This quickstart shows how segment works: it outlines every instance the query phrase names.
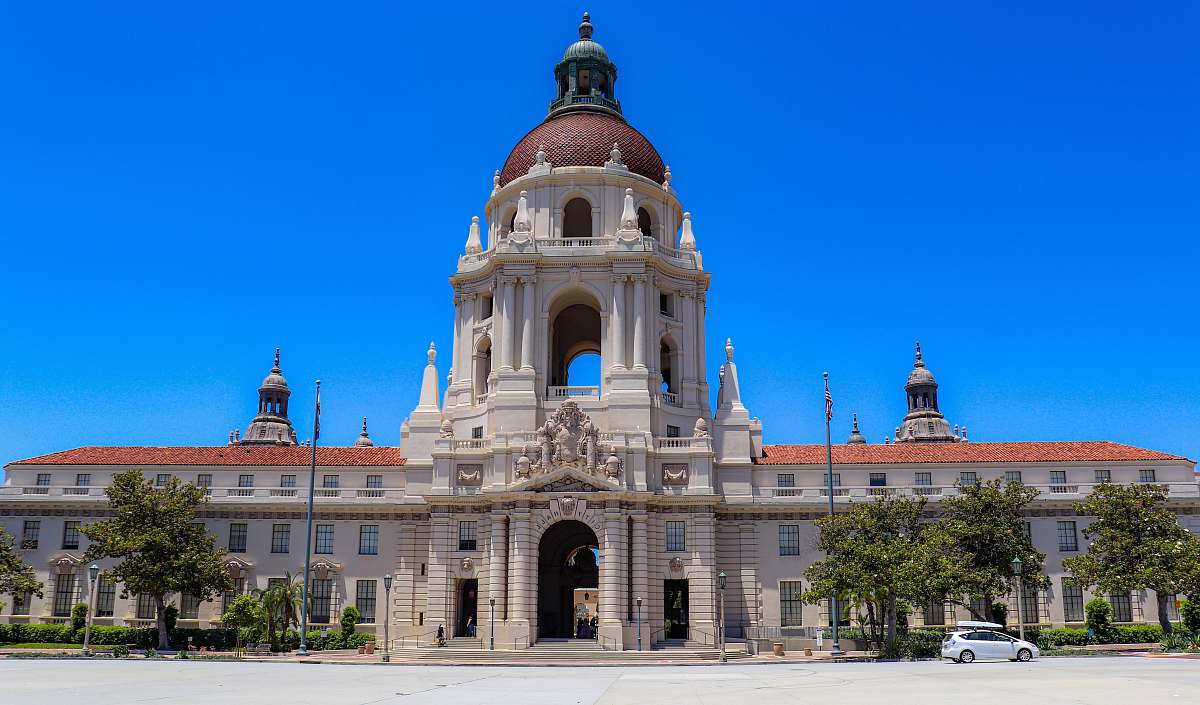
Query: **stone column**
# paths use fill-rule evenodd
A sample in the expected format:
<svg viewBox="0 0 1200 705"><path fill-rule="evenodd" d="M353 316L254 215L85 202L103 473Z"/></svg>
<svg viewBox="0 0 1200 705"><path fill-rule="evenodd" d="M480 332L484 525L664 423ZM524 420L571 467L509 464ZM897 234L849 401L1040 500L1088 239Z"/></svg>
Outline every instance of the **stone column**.
<svg viewBox="0 0 1200 705"><path fill-rule="evenodd" d="M647 326L646 317L646 279L645 275L634 276L634 317L633 352L633 369L646 370L646 330Z"/></svg>
<svg viewBox="0 0 1200 705"><path fill-rule="evenodd" d="M649 650L650 646L648 641L650 634L649 605L648 558L647 517L645 513L634 513L632 517L632 558L631 556L633 593L630 598L634 605L636 629L637 612L636 599L641 596L642 604L640 613L643 641L643 649Z"/></svg>
<svg viewBox="0 0 1200 705"><path fill-rule="evenodd" d="M508 370L513 370L514 337L515 329L515 283L510 279L502 277L501 281L503 289L503 304L501 338L501 368Z"/></svg>
<svg viewBox="0 0 1200 705"><path fill-rule="evenodd" d="M431 534L429 556L427 588L428 609L427 622L435 625L440 623L446 625L447 637L453 632L453 618L450 613L451 605L451 570L450 561L456 544L452 547L450 542L453 523L449 515L438 513L431 516Z"/></svg>
<svg viewBox="0 0 1200 705"><path fill-rule="evenodd" d="M529 620L531 613L531 597L529 591L531 576L536 567L530 563L534 559L532 547L531 526L531 516L528 509L520 509L510 515L508 578L508 614L510 620Z"/></svg>
<svg viewBox="0 0 1200 705"><path fill-rule="evenodd" d="M522 282L523 297L522 312L521 361L521 369L533 372L534 367L534 323L535 319L534 302L534 282L526 277Z"/></svg>
<svg viewBox="0 0 1200 705"><path fill-rule="evenodd" d="M506 592L505 587L507 576L507 566L506 559L508 550L506 531L506 514L499 511L492 511L491 520L488 555L489 564L488 587L489 598L496 599L496 622L503 621L506 617L507 611ZM490 615L490 603L486 608L486 614Z"/></svg>
<svg viewBox="0 0 1200 705"><path fill-rule="evenodd" d="M625 281L626 277L622 275L612 277L613 287L613 303L610 317L611 321L610 347L612 360L610 367L615 368L625 368Z"/></svg>
<svg viewBox="0 0 1200 705"><path fill-rule="evenodd" d="M682 361L682 369L678 373L680 382L695 382L698 378L696 353L693 346L685 343L689 336L695 340L696 316L694 293L687 291L681 291L678 296L684 328L681 344L680 357ZM681 383L680 390L684 389Z"/></svg>
<svg viewBox="0 0 1200 705"><path fill-rule="evenodd" d="M625 614L625 602L626 584L624 579L626 559L625 519L618 508L609 508L605 514L603 545L600 567L600 620L602 625L615 626L615 636L619 637Z"/></svg>
<svg viewBox="0 0 1200 705"><path fill-rule="evenodd" d="M459 363L462 358L460 349L462 345L462 329L463 313L462 306L466 299L465 295L455 294L453 299L455 314L455 321L454 326L455 336L452 348L451 370L454 380L457 381L462 377L459 370Z"/></svg>
<svg viewBox="0 0 1200 705"><path fill-rule="evenodd" d="M694 306L694 319L693 335L695 335L696 379L701 382L706 379L705 330L705 313L706 297L703 292L697 292L693 300Z"/></svg>

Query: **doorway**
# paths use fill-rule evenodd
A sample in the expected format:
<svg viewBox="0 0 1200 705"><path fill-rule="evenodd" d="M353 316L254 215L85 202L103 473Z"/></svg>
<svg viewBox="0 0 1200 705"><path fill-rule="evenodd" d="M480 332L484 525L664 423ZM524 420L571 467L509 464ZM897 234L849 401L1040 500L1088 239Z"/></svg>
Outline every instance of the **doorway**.
<svg viewBox="0 0 1200 705"><path fill-rule="evenodd" d="M664 595L665 639L688 639L688 580L664 580Z"/></svg>
<svg viewBox="0 0 1200 705"><path fill-rule="evenodd" d="M478 601L477 597L478 585L478 579L464 579L459 582L457 615L454 635L473 637L473 633L477 628L478 617L477 612Z"/></svg>
<svg viewBox="0 0 1200 705"><path fill-rule="evenodd" d="M539 542L538 565L538 638L576 638L583 615L577 613L577 605L581 603L592 617L598 608L597 590L599 583L597 537L588 524L575 520L559 521L548 528ZM593 633L591 624L582 632L586 638ZM581 589L586 596L581 602L577 601L576 595Z"/></svg>

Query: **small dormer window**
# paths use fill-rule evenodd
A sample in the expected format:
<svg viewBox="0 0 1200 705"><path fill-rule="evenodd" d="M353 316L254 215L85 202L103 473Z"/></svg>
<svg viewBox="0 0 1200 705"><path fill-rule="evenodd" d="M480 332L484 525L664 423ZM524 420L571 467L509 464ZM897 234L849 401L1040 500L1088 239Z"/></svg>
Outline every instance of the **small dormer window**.
<svg viewBox="0 0 1200 705"><path fill-rule="evenodd" d="M582 69L578 73L577 83L579 92L584 93L590 92L590 71L586 69Z"/></svg>

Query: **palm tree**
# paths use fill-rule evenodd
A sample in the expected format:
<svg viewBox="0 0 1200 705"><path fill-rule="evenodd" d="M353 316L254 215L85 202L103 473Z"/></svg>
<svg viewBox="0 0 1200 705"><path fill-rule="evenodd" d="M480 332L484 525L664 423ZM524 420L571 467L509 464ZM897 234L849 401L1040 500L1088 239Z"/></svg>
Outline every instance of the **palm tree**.
<svg viewBox="0 0 1200 705"><path fill-rule="evenodd" d="M303 591L303 587L299 578L287 572L283 579L273 580L266 591L257 591L264 608L268 639L274 648L278 646L276 636L278 628L284 635L290 626L299 624L300 608Z"/></svg>

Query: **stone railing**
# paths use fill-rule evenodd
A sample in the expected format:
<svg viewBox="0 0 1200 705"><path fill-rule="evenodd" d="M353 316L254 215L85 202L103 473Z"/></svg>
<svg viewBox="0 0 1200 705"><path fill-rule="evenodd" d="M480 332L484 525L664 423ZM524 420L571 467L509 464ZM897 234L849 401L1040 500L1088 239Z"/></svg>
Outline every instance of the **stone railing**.
<svg viewBox="0 0 1200 705"><path fill-rule="evenodd" d="M486 450L489 446L489 441L486 439L465 439L461 440L455 440L453 444L455 450Z"/></svg>
<svg viewBox="0 0 1200 705"><path fill-rule="evenodd" d="M680 399L679 394L665 391L661 393L664 403L673 406L680 406Z"/></svg>
<svg viewBox="0 0 1200 705"><path fill-rule="evenodd" d="M548 386L546 400L557 401L574 398L598 398L600 395L600 386Z"/></svg>
<svg viewBox="0 0 1200 705"><path fill-rule="evenodd" d="M669 450L674 449L697 450L711 450L711 437L655 437L654 442L656 450Z"/></svg>
<svg viewBox="0 0 1200 705"><path fill-rule="evenodd" d="M935 501L945 496L959 495L959 488L955 486L910 485L858 486L839 485L834 487L834 498L867 499L880 496L899 497L923 497ZM807 486L803 487L789 486L768 486L755 488L754 493L756 497L772 499L827 499L829 490L824 486ZM1029 486L1040 491L1039 500L1081 499L1087 496L1096 484L1038 484ZM1170 497L1200 497L1200 483L1160 483L1166 488Z"/></svg>
<svg viewBox="0 0 1200 705"><path fill-rule="evenodd" d="M609 237L568 237L564 238L543 238L534 240L539 251L556 248L609 248L615 244L615 238Z"/></svg>

